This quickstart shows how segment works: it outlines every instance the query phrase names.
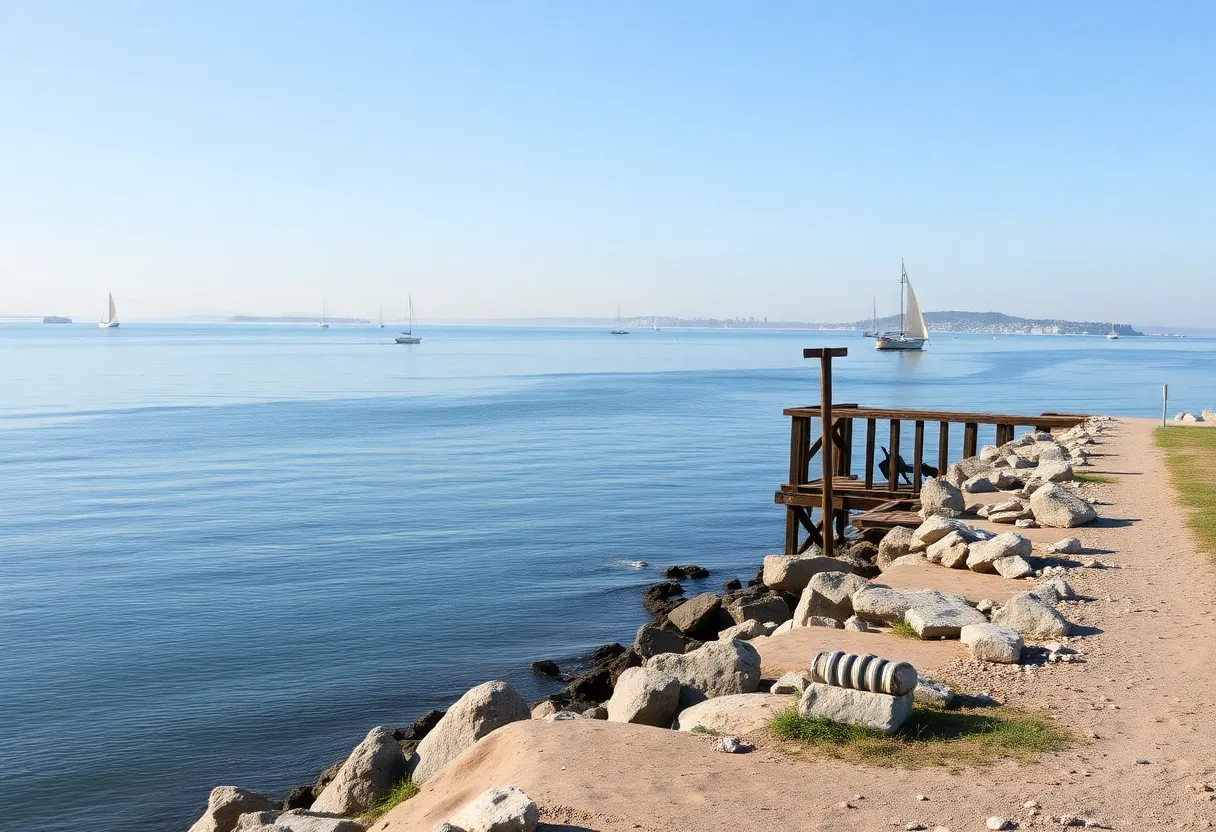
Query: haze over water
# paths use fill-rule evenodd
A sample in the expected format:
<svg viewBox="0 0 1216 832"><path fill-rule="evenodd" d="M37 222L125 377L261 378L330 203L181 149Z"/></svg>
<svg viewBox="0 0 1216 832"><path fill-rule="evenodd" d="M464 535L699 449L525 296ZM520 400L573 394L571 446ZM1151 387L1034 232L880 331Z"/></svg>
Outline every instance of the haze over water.
<svg viewBox="0 0 1216 832"><path fill-rule="evenodd" d="M875 353L869 340L843 333L671 329L613 337L598 329L427 328L418 347L392 345L393 330L363 326L125 325L118 329L0 323L0 459L7 486L0 513L6 546L0 561L0 781L7 785L0 827L35 832L87 824L94 829L183 830L198 816L211 786L230 783L277 795L343 755L375 724L402 725L486 679L505 678L534 700L552 690L526 670L538 658L569 662L604 641L628 641L646 617L638 598L663 565L694 562L711 568L712 578L686 587L716 590L729 577L749 578L762 556L781 548L783 517L771 496L787 473L789 426L780 409L818 400L818 371L800 359L804 346L847 346L851 354L835 364L836 400L866 404L1034 413L1043 410L1158 416L1162 382L1171 384L1171 411L1216 406L1216 353L1210 340L934 335L924 355Z"/></svg>

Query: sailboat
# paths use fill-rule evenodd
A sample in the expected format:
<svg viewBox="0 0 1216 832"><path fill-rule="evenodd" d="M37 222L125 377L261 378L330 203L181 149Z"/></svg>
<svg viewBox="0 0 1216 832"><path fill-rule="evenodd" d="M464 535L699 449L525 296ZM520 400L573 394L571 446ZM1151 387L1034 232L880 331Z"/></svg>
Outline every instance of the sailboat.
<svg viewBox="0 0 1216 832"><path fill-rule="evenodd" d="M900 331L877 334L874 348L880 350L921 351L928 337L928 330L902 260L901 261L901 298ZM906 313L905 311L904 294L906 290Z"/></svg>
<svg viewBox="0 0 1216 832"><path fill-rule="evenodd" d="M97 325L101 328L115 328L119 326L119 322L115 304L111 293L108 293L108 299L106 311L103 318Z"/></svg>
<svg viewBox="0 0 1216 832"><path fill-rule="evenodd" d="M1115 323L1112 323L1110 332L1105 336L1109 340L1117 340L1119 337L1116 331Z"/></svg>
<svg viewBox="0 0 1216 832"><path fill-rule="evenodd" d="M628 335L629 331L623 327L620 312L620 307L618 304L618 309L616 321L616 328L612 329L610 334L617 335Z"/></svg>
<svg viewBox="0 0 1216 832"><path fill-rule="evenodd" d="M322 314L320 319L317 323L317 327L320 329L328 329L329 325L326 320L325 307L325 303L323 300L323 309Z"/></svg>
<svg viewBox="0 0 1216 832"><path fill-rule="evenodd" d="M863 333L863 337L872 338L878 337L879 333L877 325L876 304L876 299L872 299L872 325L870 330Z"/></svg>
<svg viewBox="0 0 1216 832"><path fill-rule="evenodd" d="M378 328L384 328L383 310L381 305L378 320Z"/></svg>
<svg viewBox="0 0 1216 832"><path fill-rule="evenodd" d="M414 312L412 304L412 296L409 296L408 307L408 328L395 338L396 344L419 344L422 339L418 336L413 336L412 331Z"/></svg>

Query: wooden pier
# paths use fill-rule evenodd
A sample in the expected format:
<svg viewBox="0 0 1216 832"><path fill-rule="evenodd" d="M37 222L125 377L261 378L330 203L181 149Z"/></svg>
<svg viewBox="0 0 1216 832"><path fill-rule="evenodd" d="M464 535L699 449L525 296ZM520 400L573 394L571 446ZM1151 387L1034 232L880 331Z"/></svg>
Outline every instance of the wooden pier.
<svg viewBox="0 0 1216 832"><path fill-rule="evenodd" d="M1051 413L1030 415L866 407L832 402L831 358L847 356L847 348L804 349L804 357L820 360L821 396L819 405L784 409L784 415L791 417L790 478L775 494L775 502L786 506L785 554L801 554L816 544L830 557L837 541L843 539L850 520L860 529L920 524L918 499L922 481L933 470L943 476L951 462L978 454L981 426L994 428L994 445L1011 441L1018 426L1047 431L1082 424L1087 415ZM912 424L911 459L902 484L899 466L904 426ZM854 474L855 428L864 420L863 461L858 472ZM887 438L889 453L887 475L882 475L875 453L881 432ZM935 460L926 461L926 425L936 423ZM811 461L818 455L822 476L811 479ZM951 438L961 433L958 455L951 455ZM815 439L815 419L819 420L820 435ZM813 520L813 508L820 508L819 520Z"/></svg>

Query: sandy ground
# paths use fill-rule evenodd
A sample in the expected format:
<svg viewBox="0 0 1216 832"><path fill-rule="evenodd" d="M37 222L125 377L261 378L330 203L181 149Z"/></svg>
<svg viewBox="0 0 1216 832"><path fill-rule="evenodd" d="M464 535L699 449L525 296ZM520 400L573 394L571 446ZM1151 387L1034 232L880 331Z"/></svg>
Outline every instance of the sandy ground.
<svg viewBox="0 0 1216 832"><path fill-rule="evenodd" d="M1216 780L1216 695L1212 670L1216 622L1213 569L1183 527L1149 421L1123 420L1094 457L1091 472L1117 474L1117 483L1087 488L1087 495L1106 501L1097 524L1077 531L1088 552L1059 562L1095 558L1109 568L1070 568L1067 580L1088 600L1067 604L1062 611L1086 633L1071 640L1084 662L1036 666L1031 672L972 663L956 642L910 643L899 649L922 670L974 693L986 691L1008 704L1046 710L1079 737L1074 747L1031 764L1005 763L953 772L941 767L904 770L827 761L794 761L774 748L736 756L713 752L704 737L637 726L588 721L515 723L487 737L424 786L419 795L394 810L372 829L428 832L484 788L513 784L523 788L541 805L543 830L615 832L696 832L700 830L897 830L913 822L958 832L983 829L988 815L1011 817L1021 829L1060 827L1047 816L1092 815L1121 830L1195 829L1216 826L1216 804L1191 786ZM858 639L865 635L818 629L793 633L783 645L775 637L763 648L766 674L810 658L829 636ZM1040 543L1068 534L1046 529L1031 534ZM1022 804L1031 799L1042 804L1041 814L1031 817ZM942 589L950 589L951 570L939 569ZM893 636L879 645L897 652Z"/></svg>

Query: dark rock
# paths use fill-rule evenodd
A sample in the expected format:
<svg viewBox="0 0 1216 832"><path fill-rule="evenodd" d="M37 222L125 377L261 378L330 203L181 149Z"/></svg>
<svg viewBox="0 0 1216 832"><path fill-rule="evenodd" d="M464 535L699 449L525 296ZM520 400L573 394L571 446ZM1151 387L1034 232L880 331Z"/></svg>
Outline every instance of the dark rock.
<svg viewBox="0 0 1216 832"><path fill-rule="evenodd" d="M531 663L530 668L531 672L537 675L549 677L556 677L560 676L560 670L557 664L550 660L542 660Z"/></svg>
<svg viewBox="0 0 1216 832"><path fill-rule="evenodd" d="M735 578L729 580L723 584L723 591L728 594L737 590L741 589L743 585L739 579Z"/></svg>
<svg viewBox="0 0 1216 832"><path fill-rule="evenodd" d="M591 661L592 665L601 665L606 663L626 652L626 648L619 643L609 643L596 648L591 657Z"/></svg>
<svg viewBox="0 0 1216 832"><path fill-rule="evenodd" d="M838 556L846 554L872 563L878 555L878 545L866 540L857 540L845 548Z"/></svg>
<svg viewBox="0 0 1216 832"><path fill-rule="evenodd" d="M283 810L300 809L309 809L315 800L315 796L313 786L294 786L289 790L282 803Z"/></svg>
<svg viewBox="0 0 1216 832"><path fill-rule="evenodd" d="M610 667L602 666L593 668L577 675L570 680L563 690L563 697L570 701L589 702L591 707L600 702L607 701L612 695L612 675Z"/></svg>
<svg viewBox="0 0 1216 832"><path fill-rule="evenodd" d="M870 560L858 556L849 551L835 558L843 564L840 571L853 573L866 578L873 578L881 574L881 569ZM878 551L875 546L875 553Z"/></svg>
<svg viewBox="0 0 1216 832"><path fill-rule="evenodd" d="M716 628L719 618L718 614L721 607L721 598L713 593L703 593L683 603L669 613L668 620L678 628L681 633L691 633L700 631L708 627L712 629Z"/></svg>
<svg viewBox="0 0 1216 832"><path fill-rule="evenodd" d="M584 718L599 720L608 720L608 713L606 708L601 706L597 706L580 712Z"/></svg>
<svg viewBox="0 0 1216 832"><path fill-rule="evenodd" d="M677 632L652 625L643 625L637 632L633 648L641 657L646 658L663 653L685 653L692 640Z"/></svg>
<svg viewBox="0 0 1216 832"><path fill-rule="evenodd" d="M670 581L649 586L643 593L642 604L647 611L657 616L665 615L681 603L678 599L684 594L684 589L678 582Z"/></svg>
<svg viewBox="0 0 1216 832"><path fill-rule="evenodd" d="M326 786L334 780L345 761L345 758L332 764L323 770L318 776L312 787L312 791L314 795L320 795Z"/></svg>
<svg viewBox="0 0 1216 832"><path fill-rule="evenodd" d="M699 580L709 577L710 571L698 565L680 565L668 567L662 570L660 574L669 579L674 580L686 579Z"/></svg>
<svg viewBox="0 0 1216 832"><path fill-rule="evenodd" d="M743 597L736 600L727 607L734 624L740 624L748 620L754 620L761 623L772 622L779 625L790 619L791 615L789 605L779 594L774 594L757 597Z"/></svg>
<svg viewBox="0 0 1216 832"><path fill-rule="evenodd" d="M394 740L403 741L420 741L432 730L445 715L445 711L432 709L426 712L418 718L409 726L403 729L396 729L393 733Z"/></svg>
<svg viewBox="0 0 1216 832"><path fill-rule="evenodd" d="M737 602L744 599L758 599L770 594L770 590L761 584L750 585L727 593L723 598L722 603L724 607L728 608Z"/></svg>
<svg viewBox="0 0 1216 832"><path fill-rule="evenodd" d="M616 683L622 673L627 669L634 667L640 667L643 663L643 658L639 652L631 648L607 663L607 667L610 673L611 684L614 688ZM611 692L609 696L599 701L603 701L611 697Z"/></svg>

